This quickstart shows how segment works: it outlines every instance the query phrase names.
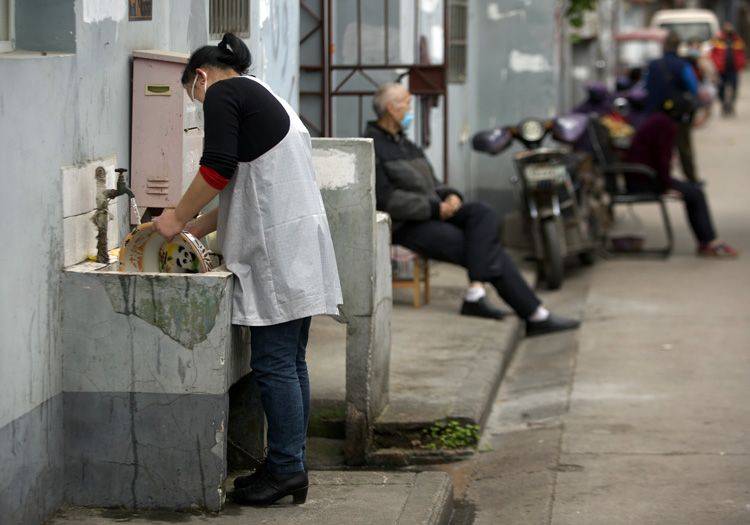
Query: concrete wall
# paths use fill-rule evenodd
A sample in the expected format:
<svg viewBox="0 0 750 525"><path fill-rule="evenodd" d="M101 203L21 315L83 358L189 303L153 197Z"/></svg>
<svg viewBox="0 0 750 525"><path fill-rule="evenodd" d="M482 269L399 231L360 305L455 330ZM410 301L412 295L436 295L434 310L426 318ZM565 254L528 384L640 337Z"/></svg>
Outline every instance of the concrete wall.
<svg viewBox="0 0 750 525"><path fill-rule="evenodd" d="M63 260L62 169L114 156L120 166L129 166L130 54L133 49L162 48L186 53L207 41L208 2L204 0L165 0L154 2L153 21L127 21L127 2L119 0L76 0L74 4L76 46L74 54L16 53L0 55L0 74L7 80L0 85L0 148L4 185L0 200L4 219L5 245L0 260L3 270L0 282L0 386L0 515L10 523L37 523L62 501L62 421L60 331L61 316L59 283ZM253 23L251 49L256 59L256 73L265 78L283 95L296 104L297 92L298 3L294 0L276 1L252 2Z"/></svg>
<svg viewBox="0 0 750 525"><path fill-rule="evenodd" d="M483 200L504 214L516 207L509 179L513 169L510 152L493 158L474 153L471 148L471 137L477 131L502 124L513 124L526 116L547 117L570 105L572 83L568 39L562 30L560 2L548 0L469 0L467 82L448 84L449 118L447 142L449 161L447 173L449 184L461 191L469 198ZM442 177L442 107L432 111L433 144L425 153ZM425 17L426 22L442 22L435 17Z"/></svg>
<svg viewBox="0 0 750 525"><path fill-rule="evenodd" d="M473 12L470 18L469 83L464 88L469 107L471 133L499 125L516 123L526 117L548 117L556 114L559 103L559 88L563 80L560 65L560 3L547 0L474 0L469 7ZM459 174L451 173L452 181L459 186L464 185L470 197L485 201L503 214L515 208L513 192L509 179L513 171L510 151L495 158L471 152L469 161L470 179L461 184Z"/></svg>
<svg viewBox="0 0 750 525"><path fill-rule="evenodd" d="M388 216L375 212L375 160L371 139L314 139L313 144L313 159L331 230L343 293L342 320L347 324L346 361L346 438L345 453L348 463L359 464L366 462L371 443L373 423L388 401L390 350L390 324L392 305L390 251L390 222Z"/></svg>

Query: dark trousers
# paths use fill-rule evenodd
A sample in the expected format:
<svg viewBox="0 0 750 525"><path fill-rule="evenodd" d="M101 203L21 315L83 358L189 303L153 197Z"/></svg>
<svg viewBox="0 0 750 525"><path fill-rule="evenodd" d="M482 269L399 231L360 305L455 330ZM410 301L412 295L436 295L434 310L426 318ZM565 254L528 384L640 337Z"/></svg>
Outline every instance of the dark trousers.
<svg viewBox="0 0 750 525"><path fill-rule="evenodd" d="M525 319L532 315L541 303L521 275L516 266L504 250L499 239L499 221L495 212L485 204L472 202L463 205L456 215L447 221L408 222L396 229L393 234L393 242L431 259L457 264L467 269L470 281L489 282L494 286L502 298L520 317Z"/></svg>
<svg viewBox="0 0 750 525"><path fill-rule="evenodd" d="M692 122L681 122L678 126L678 131L676 139L676 144L683 172L686 178L692 182L698 182L695 167L692 143Z"/></svg>
<svg viewBox="0 0 750 525"><path fill-rule="evenodd" d="M708 204L703 190L700 185L693 183L673 179L671 184L673 188L682 194L685 205L689 223L696 238L700 244L706 244L716 239L716 236Z"/></svg>
<svg viewBox="0 0 750 525"><path fill-rule="evenodd" d="M739 79L737 71L727 71L721 75L719 86L719 98L722 104L723 111L726 113L730 113L734 111L734 104L736 99Z"/></svg>
<svg viewBox="0 0 750 525"><path fill-rule="evenodd" d="M251 327L251 367L260 390L262 404L268 424L267 439L268 444L267 467L274 474L290 474L304 470L306 436L309 419L310 393L309 379L305 356L311 319L309 317L276 325L257 327Z"/></svg>

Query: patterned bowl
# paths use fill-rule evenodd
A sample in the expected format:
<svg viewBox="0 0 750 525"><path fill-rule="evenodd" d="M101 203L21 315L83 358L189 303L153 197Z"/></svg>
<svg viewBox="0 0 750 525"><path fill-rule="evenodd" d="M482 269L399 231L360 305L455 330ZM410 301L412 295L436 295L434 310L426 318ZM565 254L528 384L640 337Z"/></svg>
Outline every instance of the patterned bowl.
<svg viewBox="0 0 750 525"><path fill-rule="evenodd" d="M120 248L119 257L120 264L119 270L124 272L201 273L213 270L209 251L205 247L199 240L189 233L183 232L174 237L171 242L167 242L155 229L154 224L149 222L139 226L128 235Z"/></svg>

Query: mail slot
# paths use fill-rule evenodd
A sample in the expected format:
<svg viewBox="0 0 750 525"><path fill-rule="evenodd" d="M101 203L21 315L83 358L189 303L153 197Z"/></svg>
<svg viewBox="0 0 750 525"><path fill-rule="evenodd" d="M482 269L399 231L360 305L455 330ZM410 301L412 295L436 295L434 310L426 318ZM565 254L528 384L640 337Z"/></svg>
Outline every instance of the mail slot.
<svg viewBox="0 0 750 525"><path fill-rule="evenodd" d="M146 86L146 96L171 96L171 86L167 85L159 84L150 84Z"/></svg>

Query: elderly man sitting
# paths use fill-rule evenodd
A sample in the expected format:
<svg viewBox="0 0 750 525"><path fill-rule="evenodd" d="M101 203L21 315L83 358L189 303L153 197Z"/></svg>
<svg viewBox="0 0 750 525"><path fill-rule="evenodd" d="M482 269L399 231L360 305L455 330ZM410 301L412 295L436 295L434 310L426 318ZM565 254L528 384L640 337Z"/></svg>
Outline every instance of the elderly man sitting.
<svg viewBox="0 0 750 525"><path fill-rule="evenodd" d="M580 322L551 314L532 291L502 247L499 240L499 219L493 210L480 202L464 202L463 196L454 189L438 184L429 163L421 150L403 134L414 118L410 108L412 95L400 84L390 83L380 87L374 96L373 105L378 120L369 123L364 136L374 139L376 162L376 178L377 208L390 214L393 221L393 242L406 247L429 258L456 264L466 268L471 283L465 295L460 314L498 319L503 318L504 312L490 305L485 296L484 282L490 282L500 295L526 323L527 335L531 336L577 328Z"/></svg>

